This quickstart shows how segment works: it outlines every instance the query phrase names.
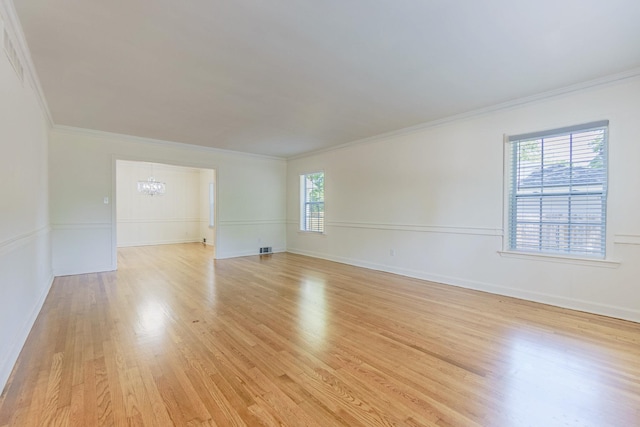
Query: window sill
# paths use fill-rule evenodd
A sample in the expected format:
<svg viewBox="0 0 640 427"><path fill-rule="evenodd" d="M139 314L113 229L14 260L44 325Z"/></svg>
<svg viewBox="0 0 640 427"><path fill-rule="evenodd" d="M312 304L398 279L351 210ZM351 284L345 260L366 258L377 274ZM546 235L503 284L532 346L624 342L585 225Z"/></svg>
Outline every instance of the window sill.
<svg viewBox="0 0 640 427"><path fill-rule="evenodd" d="M314 236L312 235L319 236L326 236L326 234L325 232L321 232L302 230L298 230L299 235L300 234Z"/></svg>
<svg viewBox="0 0 640 427"><path fill-rule="evenodd" d="M535 261L552 262L596 267L611 268L618 268L621 263L617 261L602 259L581 258L550 254L544 254L524 252L506 251L498 251L501 257L510 258L534 260Z"/></svg>

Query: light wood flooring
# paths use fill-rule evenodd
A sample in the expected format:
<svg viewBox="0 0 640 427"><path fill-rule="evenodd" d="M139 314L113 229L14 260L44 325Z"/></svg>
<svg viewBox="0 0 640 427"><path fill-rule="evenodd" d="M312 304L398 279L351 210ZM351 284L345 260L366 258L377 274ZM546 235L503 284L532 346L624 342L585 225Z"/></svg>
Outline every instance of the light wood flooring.
<svg viewBox="0 0 640 427"><path fill-rule="evenodd" d="M84 426L103 425L186 426L241 425L256 426L640 426L640 324L407 278L291 254L212 261L210 250L198 244L119 249L119 271L57 278L0 399L0 426Z"/></svg>

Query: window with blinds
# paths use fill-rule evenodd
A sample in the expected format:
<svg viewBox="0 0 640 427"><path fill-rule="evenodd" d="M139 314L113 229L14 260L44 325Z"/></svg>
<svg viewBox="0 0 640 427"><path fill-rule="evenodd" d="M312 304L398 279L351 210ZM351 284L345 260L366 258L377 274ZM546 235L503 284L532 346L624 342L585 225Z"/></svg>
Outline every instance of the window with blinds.
<svg viewBox="0 0 640 427"><path fill-rule="evenodd" d="M300 230L313 232L324 233L324 172L313 173L300 175L301 205Z"/></svg>
<svg viewBox="0 0 640 427"><path fill-rule="evenodd" d="M515 251L547 253L605 258L606 238L607 154L608 120L571 127L509 137L511 164L509 203L509 249Z"/></svg>

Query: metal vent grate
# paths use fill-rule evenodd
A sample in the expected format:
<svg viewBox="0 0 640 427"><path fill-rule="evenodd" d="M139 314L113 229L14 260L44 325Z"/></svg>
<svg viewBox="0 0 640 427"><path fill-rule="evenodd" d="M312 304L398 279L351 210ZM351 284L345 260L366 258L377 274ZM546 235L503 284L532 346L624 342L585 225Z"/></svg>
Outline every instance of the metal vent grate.
<svg viewBox="0 0 640 427"><path fill-rule="evenodd" d="M271 254L272 252L272 247L262 247L260 248L259 249L259 253L262 254Z"/></svg>
<svg viewBox="0 0 640 427"><path fill-rule="evenodd" d="M3 31L4 47L5 52L19 79L22 83L24 80L24 70L22 65L19 59L18 54L8 33L6 27Z"/></svg>

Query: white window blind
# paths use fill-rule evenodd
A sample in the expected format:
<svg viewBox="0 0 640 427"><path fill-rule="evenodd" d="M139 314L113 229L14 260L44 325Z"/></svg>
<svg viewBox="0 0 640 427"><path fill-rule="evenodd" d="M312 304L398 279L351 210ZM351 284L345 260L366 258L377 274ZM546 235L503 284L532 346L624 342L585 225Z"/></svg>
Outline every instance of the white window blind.
<svg viewBox="0 0 640 427"><path fill-rule="evenodd" d="M571 127L509 137L511 153L511 176L509 204L509 250L519 251L562 254L604 258L606 245L607 147L608 120Z"/></svg>
<svg viewBox="0 0 640 427"><path fill-rule="evenodd" d="M303 231L309 231L313 232L324 233L324 173L321 172L300 175L301 203L301 212L300 229Z"/></svg>

